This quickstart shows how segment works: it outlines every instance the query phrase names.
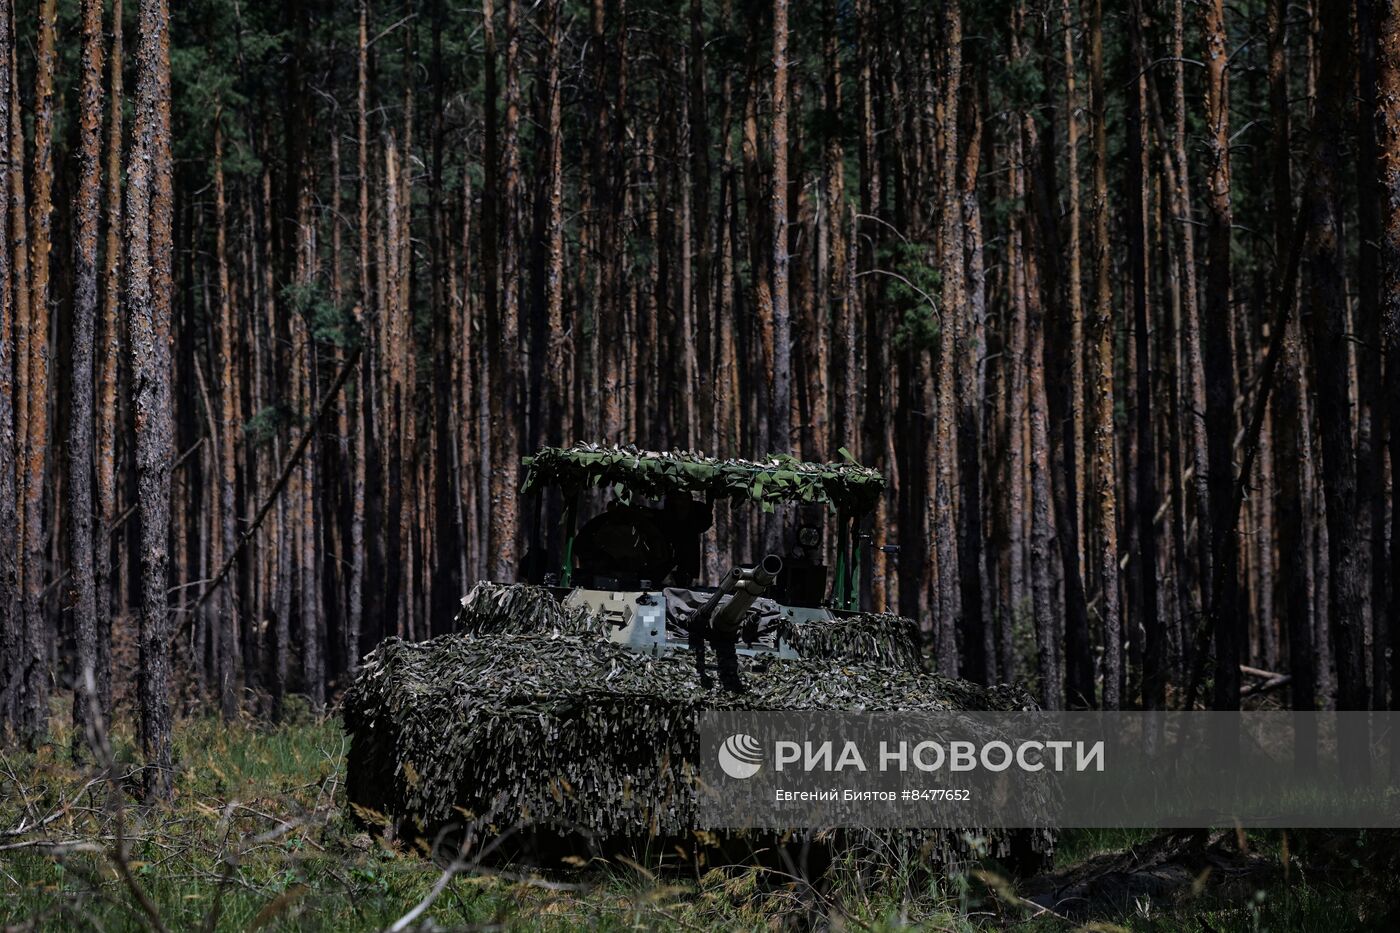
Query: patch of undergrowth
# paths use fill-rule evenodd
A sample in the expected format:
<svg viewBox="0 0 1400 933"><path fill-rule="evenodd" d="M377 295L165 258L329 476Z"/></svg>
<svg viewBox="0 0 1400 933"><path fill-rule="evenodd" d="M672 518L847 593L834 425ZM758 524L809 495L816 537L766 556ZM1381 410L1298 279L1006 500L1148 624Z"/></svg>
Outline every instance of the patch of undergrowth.
<svg viewBox="0 0 1400 933"><path fill-rule="evenodd" d="M338 721L301 716L279 726L198 718L177 723L175 797L168 805L147 806L136 801L138 756L130 733L109 736L115 774L108 776L94 761L73 762L71 734L61 728L37 751L0 750L0 929L350 930L391 928L426 902L401 929L511 928L548 930L665 928L766 929L848 914L856 925L877 926L938 916L941 929L956 914L955 902L931 887L917 903L859 893L838 898L793 877L754 868L713 869L699 878L654 873L638 863L589 861L566 875L543 876L505 866L454 865L451 877L419 850L365 833L345 812L343 786L346 740Z"/></svg>
<svg viewBox="0 0 1400 933"><path fill-rule="evenodd" d="M1071 921L1042 910L1018 894L1018 883L985 865L960 876L935 875L912 863L869 876L856 865L836 865L819 886L773 868L713 867L699 873L661 872L628 861L579 863L573 870L542 875L505 866L445 865L363 831L345 813L343 786L346 740L337 720L298 715L278 727L200 718L183 721L176 730L176 796L169 805L147 807L135 801L137 754L129 733L111 735L113 776L87 761L74 764L68 732L34 752L0 751L0 929L201 930L517 929L568 930L824 928L876 930L1107 929L1250 931L1384 928L1391 892L1364 871L1368 861L1390 863L1390 836L1294 840L1287 881L1220 896L1207 893L1170 902L1148 898ZM1060 842L1059 868L1146 842L1148 831L1067 832ZM1286 860L1281 836L1260 835L1254 844L1271 859ZM1304 849L1329 855L1323 868L1306 867L1297 853Z"/></svg>

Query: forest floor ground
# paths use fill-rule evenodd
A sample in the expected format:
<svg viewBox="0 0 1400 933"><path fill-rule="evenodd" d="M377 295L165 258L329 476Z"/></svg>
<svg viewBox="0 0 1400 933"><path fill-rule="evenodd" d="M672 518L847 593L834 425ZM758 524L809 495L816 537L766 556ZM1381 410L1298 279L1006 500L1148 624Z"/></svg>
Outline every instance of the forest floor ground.
<svg viewBox="0 0 1400 933"><path fill-rule="evenodd" d="M1007 879L984 867L951 877L890 879L875 889L817 891L752 869L714 870L697 879L659 876L636 864L586 865L567 875L537 876L500 867L467 869L446 879L441 865L364 833L344 811L343 772L348 741L335 718L315 722L308 717L275 728L198 718L178 724L176 798L169 807L110 806L109 784L94 767L74 764L63 729L35 753L0 752L0 927L6 930L129 929L199 930L546 929L798 929L1061 930L1337 931L1400 928L1395 836L1355 833L1302 836L1215 834L1185 840L1148 831L1069 831L1061 836L1054 873L1032 879ZM115 770L133 780L136 754L129 735L117 734L112 741ZM1080 905L1071 918L1036 907L1051 891ZM404 917L430 897L432 903L406 923Z"/></svg>

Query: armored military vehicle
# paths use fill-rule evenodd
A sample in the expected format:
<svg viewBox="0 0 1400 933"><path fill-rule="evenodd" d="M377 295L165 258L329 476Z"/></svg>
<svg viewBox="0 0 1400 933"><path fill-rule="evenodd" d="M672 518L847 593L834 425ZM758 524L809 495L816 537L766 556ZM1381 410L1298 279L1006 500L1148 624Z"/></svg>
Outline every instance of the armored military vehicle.
<svg viewBox="0 0 1400 933"><path fill-rule="evenodd" d="M883 476L852 461L819 465L781 456L756 461L712 458L699 453L578 445L543 449L524 460L523 493L538 519L521 581L480 582L463 599L455 633L417 644L390 638L365 659L343 706L350 736L347 795L360 818L401 833L436 839L450 827L455 844L491 849L510 836L512 847L552 847L682 852L698 839L716 839L697 818L698 715L705 710L1033 710L1026 691L1010 686L984 687L928 672L917 624L907 618L861 610L860 567L871 543L859 530L885 490ZM1054 840L1045 832L996 833L907 830L893 835L931 865L954 861L986 842L991 854L1023 862L1046 857ZM778 548L717 562L704 546L719 502L756 505L779 521ZM890 853L892 834L843 832L843 842Z"/></svg>
<svg viewBox="0 0 1400 933"><path fill-rule="evenodd" d="M559 495L564 538L558 568L549 568L544 541L536 540L529 562L532 581L548 586L565 607L585 607L607 623L608 640L654 656L688 650L693 656L702 685L710 686L705 645L712 647L722 688L735 692L744 690L737 659L801 658L803 637L843 629L865 634L868 647L903 652L906 665L919 668L918 631L912 621L892 616L862 617L859 612L862 551L869 547L858 525L874 508L885 486L880 473L854 463L814 464L778 456L762 462L712 459L699 454L643 452L632 449L577 447L569 449L547 448L524 460L526 495ZM757 554L752 561L732 561L720 576L702 585L702 539L713 527L713 505L720 500L755 503L767 512L782 510L782 553ZM828 580L823 522L828 517L836 531L834 572ZM605 506L581 526L577 523L584 502L601 490Z"/></svg>

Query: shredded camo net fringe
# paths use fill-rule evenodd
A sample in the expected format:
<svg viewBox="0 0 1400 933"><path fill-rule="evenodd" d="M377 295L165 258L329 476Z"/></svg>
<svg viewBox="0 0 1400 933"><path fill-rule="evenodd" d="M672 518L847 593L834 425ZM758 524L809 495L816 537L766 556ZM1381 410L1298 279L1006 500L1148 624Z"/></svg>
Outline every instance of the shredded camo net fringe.
<svg viewBox="0 0 1400 933"><path fill-rule="evenodd" d="M651 658L566 626L588 626L584 619L547 604L538 588L510 587L494 593L479 587L466 602L485 614L471 624L480 627L491 613L524 612L510 633L448 635L417 644L390 638L367 657L343 705L351 742L347 791L358 816L424 835L458 822L469 846L496 833L528 828L597 841L693 838L707 829L697 824L698 713L704 710L1010 710L1035 708L1025 691L1009 686L986 688L933 674L823 658L770 662L762 672L747 675L747 694L702 689L689 655ZM916 857L926 864L948 865L980 852L1005 857L1015 845L1047 853L1054 837L1044 832L996 833L972 829L844 832L847 851Z"/></svg>

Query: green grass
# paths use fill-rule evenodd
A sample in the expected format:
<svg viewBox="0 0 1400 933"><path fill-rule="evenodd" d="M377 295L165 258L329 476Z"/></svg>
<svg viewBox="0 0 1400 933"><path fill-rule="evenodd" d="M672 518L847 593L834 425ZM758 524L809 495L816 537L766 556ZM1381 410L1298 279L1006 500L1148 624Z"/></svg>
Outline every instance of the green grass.
<svg viewBox="0 0 1400 933"><path fill-rule="evenodd" d="M91 766L74 766L64 731L34 753L0 752L0 928L136 930L162 925L169 930L369 930L386 928L427 896L442 876L440 865L363 833L343 812L343 775L346 741L337 721L306 718L274 728L206 719L184 720L176 730L176 798L168 807L142 808L123 793L119 810L106 805L115 798ZM825 891L758 869L713 870L698 880L653 873L638 865L592 864L564 876L535 877L499 868L463 871L449 882L419 921L422 929L769 929L792 926L885 930L1075 929L1074 924L1035 914L998 879L934 877L914 869L871 885L837 878ZM1091 929L1287 931L1359 929L1381 915L1387 892L1296 876L1288 888L1238 895L1232 903L1195 902L1170 914L1146 903L1125 914L1102 917ZM1150 830L1070 832L1063 835L1056 866L1065 867L1102 852L1117 851L1151 837ZM129 735L117 734L112 740L119 771L133 772L136 755ZM119 832L128 842L125 879L114 853Z"/></svg>
<svg viewBox="0 0 1400 933"><path fill-rule="evenodd" d="M1158 833L1156 829L1081 829L1064 834L1058 841L1055 854L1055 865L1057 869L1067 868L1099 854L1122 851L1150 839Z"/></svg>
<svg viewBox="0 0 1400 933"><path fill-rule="evenodd" d="M385 928L426 897L443 874L440 867L414 851L404 851L364 833L343 810L343 772L346 741L336 720L298 722L273 728L192 718L176 728L176 796L171 805L144 809L124 794L120 815L104 808L110 791L92 767L72 764L66 731L35 753L0 752L0 834L38 820L48 820L37 831L1 836L0 879L0 926L4 928L135 930L154 927L156 919L168 930L359 930ZM678 882L626 864L592 865L566 878L534 878L499 868L465 871L449 884L419 921L437 928L499 927L542 930L668 928L767 929L813 913L830 914L834 906L797 883L754 871L712 872L698 881ZM862 927L881 927L917 912L947 930L960 924L953 901L934 888L903 900L854 898L849 901ZM118 770L134 773L136 756L129 734L112 737ZM118 823L128 845L125 880L114 857Z"/></svg>

